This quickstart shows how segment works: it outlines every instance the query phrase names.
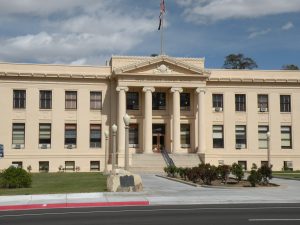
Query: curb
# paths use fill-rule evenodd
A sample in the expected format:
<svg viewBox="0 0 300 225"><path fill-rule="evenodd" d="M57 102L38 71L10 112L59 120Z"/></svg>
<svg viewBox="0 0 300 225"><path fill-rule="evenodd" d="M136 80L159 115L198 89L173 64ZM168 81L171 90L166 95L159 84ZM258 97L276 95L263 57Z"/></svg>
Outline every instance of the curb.
<svg viewBox="0 0 300 225"><path fill-rule="evenodd" d="M126 202L102 202L82 203L68 203L48 204L38 204L18 205L12 205L0 206L0 211L22 210L27 210L46 209L67 208L74 208L95 207L107 207L128 206L149 206L149 201L130 201Z"/></svg>

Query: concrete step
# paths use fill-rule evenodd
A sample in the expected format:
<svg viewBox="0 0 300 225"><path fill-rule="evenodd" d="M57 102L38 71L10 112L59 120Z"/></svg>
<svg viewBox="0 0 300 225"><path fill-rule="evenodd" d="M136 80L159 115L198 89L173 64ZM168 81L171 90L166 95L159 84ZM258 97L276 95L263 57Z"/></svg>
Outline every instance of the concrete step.
<svg viewBox="0 0 300 225"><path fill-rule="evenodd" d="M165 161L164 160L162 155L160 154L133 154L132 157L132 162L131 166L134 167L165 167L166 165Z"/></svg>
<svg viewBox="0 0 300 225"><path fill-rule="evenodd" d="M201 163L200 158L198 154L169 154L169 155L172 159L174 163L177 167L192 167L197 166Z"/></svg>

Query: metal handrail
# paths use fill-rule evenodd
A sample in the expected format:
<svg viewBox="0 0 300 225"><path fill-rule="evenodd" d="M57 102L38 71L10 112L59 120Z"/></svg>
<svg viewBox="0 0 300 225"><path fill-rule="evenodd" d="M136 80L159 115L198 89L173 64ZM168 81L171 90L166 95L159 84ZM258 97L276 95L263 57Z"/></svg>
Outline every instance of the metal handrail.
<svg viewBox="0 0 300 225"><path fill-rule="evenodd" d="M175 166L175 164L171 157L169 155L166 149L164 147L161 151L161 155L162 154L165 161L168 167L169 166Z"/></svg>

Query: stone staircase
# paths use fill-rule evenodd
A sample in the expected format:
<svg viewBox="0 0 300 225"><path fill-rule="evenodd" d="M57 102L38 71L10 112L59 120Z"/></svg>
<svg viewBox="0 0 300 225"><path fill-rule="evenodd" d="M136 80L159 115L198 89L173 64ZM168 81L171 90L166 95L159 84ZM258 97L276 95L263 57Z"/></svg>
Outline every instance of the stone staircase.
<svg viewBox="0 0 300 225"><path fill-rule="evenodd" d="M167 166L162 154L158 153L153 153L155 154L133 154L132 157L132 162L129 170L134 173L147 173L164 174L164 172L163 168ZM201 162L198 154L169 154L169 155L173 160L176 166L179 167L190 167L197 166Z"/></svg>

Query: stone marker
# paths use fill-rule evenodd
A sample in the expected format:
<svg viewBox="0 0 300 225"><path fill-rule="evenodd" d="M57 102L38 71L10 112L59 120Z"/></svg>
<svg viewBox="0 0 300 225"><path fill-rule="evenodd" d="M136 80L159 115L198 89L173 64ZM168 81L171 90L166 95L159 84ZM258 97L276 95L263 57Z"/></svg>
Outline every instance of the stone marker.
<svg viewBox="0 0 300 225"><path fill-rule="evenodd" d="M107 190L111 192L138 192L143 191L142 179L141 179L140 175L136 174L131 174L130 172L123 170L118 170L116 175L110 175L107 179Z"/></svg>

